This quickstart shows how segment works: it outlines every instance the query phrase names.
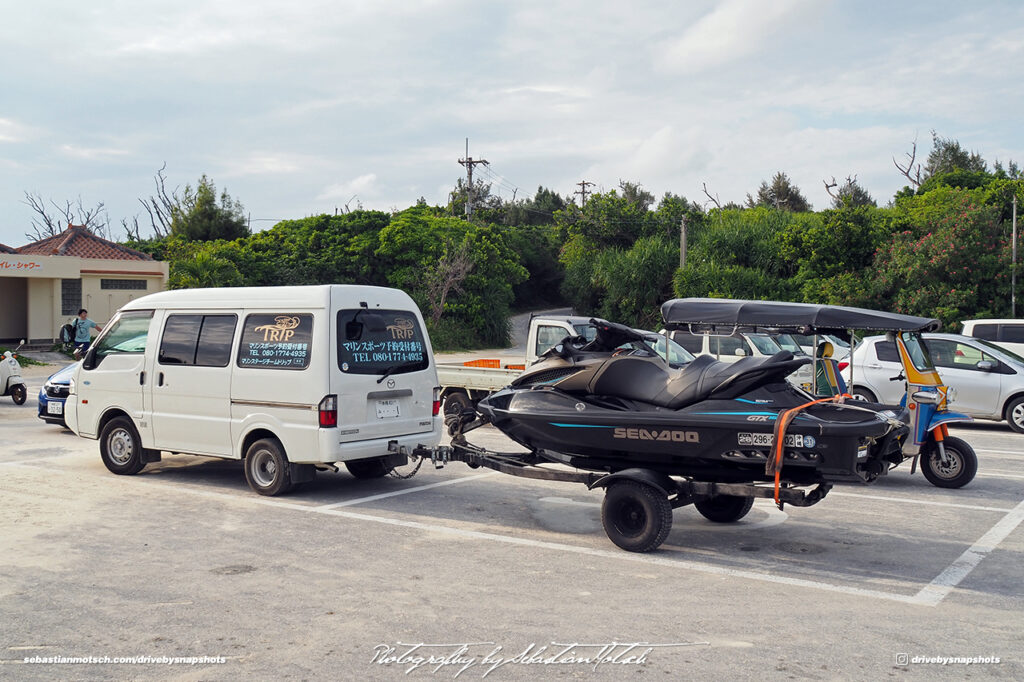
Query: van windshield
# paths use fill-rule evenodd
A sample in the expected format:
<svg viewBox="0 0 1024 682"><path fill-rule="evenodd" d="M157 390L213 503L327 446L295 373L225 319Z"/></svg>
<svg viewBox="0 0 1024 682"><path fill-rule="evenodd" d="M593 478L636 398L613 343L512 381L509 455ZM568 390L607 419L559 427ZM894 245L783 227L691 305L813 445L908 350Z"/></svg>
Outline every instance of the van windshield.
<svg viewBox="0 0 1024 682"><path fill-rule="evenodd" d="M428 368L430 364L425 338L415 315L408 311L358 308L354 309L340 310L337 315L337 348L339 369L347 374L392 375L418 371Z"/></svg>

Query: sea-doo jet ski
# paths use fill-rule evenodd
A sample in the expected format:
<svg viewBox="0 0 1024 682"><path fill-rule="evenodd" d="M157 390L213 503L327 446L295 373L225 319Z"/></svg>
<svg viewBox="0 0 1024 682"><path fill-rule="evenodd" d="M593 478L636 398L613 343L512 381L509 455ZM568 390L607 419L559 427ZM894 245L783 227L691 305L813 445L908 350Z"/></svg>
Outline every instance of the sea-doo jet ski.
<svg viewBox="0 0 1024 682"><path fill-rule="evenodd" d="M611 472L639 468L691 480L723 483L777 481L772 464L787 484L806 485L844 481L872 481L902 459L901 444L909 430L891 409L859 403L819 402L784 379L811 359L784 351L769 357L747 357L731 364L702 355L683 366L671 365L653 349L645 333L600 319L589 320L598 332L593 340L568 336L506 388L481 400L477 407L482 421L491 423L509 437L545 459L592 471ZM773 448L779 415L786 415L782 453ZM454 434L468 418L450 424Z"/></svg>

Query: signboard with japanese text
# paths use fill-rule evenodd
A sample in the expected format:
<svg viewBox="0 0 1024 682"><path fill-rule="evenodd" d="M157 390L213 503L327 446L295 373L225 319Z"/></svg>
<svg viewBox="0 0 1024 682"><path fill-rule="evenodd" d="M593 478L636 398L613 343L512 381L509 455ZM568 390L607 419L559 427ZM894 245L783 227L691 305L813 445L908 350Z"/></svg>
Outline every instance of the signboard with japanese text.
<svg viewBox="0 0 1024 682"><path fill-rule="evenodd" d="M281 313L277 314L250 314L245 321L239 351L237 364L241 367L257 367L275 369L304 369L309 365L311 352L313 319L312 314L300 314Z"/></svg>

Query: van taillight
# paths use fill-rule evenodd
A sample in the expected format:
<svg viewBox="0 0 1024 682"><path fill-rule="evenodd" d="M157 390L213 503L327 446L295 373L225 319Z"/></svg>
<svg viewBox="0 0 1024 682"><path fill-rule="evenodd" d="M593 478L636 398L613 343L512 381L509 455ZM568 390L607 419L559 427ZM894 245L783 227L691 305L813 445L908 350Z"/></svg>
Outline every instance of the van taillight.
<svg viewBox="0 0 1024 682"><path fill-rule="evenodd" d="M319 427L326 428L336 427L338 423L337 400L337 396L332 394L324 397L320 402L318 407L319 411Z"/></svg>
<svg viewBox="0 0 1024 682"><path fill-rule="evenodd" d="M845 361L842 361L837 364L837 367L840 372L847 368L849 366L849 362Z"/></svg>
<svg viewBox="0 0 1024 682"><path fill-rule="evenodd" d="M438 416L440 412L441 401L440 396L441 388L436 386L433 390L432 415L434 416Z"/></svg>

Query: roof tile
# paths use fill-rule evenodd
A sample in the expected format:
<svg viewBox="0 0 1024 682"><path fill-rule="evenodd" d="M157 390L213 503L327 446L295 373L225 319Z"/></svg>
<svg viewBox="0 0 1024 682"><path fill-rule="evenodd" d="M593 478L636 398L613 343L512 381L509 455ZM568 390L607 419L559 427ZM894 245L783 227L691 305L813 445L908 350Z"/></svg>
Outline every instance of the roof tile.
<svg viewBox="0 0 1024 682"><path fill-rule="evenodd" d="M14 253L25 254L69 256L90 259L133 260L153 260L151 256L97 236L84 226L69 224L65 231L57 235L40 240L13 250Z"/></svg>

